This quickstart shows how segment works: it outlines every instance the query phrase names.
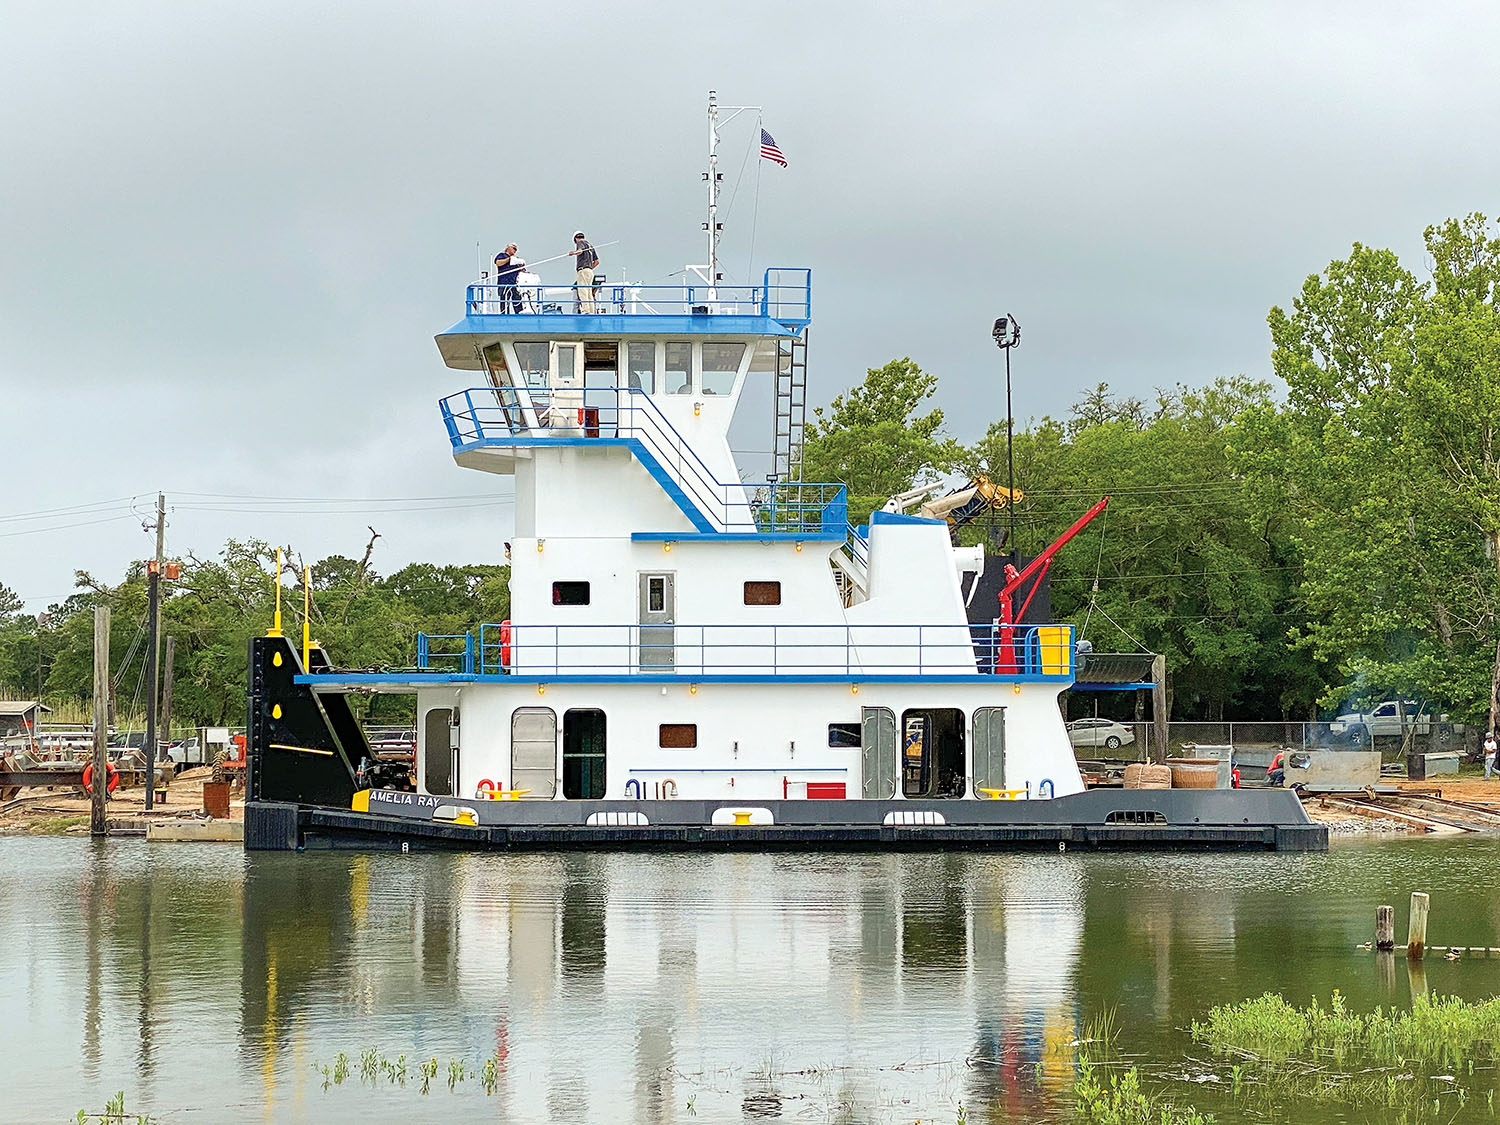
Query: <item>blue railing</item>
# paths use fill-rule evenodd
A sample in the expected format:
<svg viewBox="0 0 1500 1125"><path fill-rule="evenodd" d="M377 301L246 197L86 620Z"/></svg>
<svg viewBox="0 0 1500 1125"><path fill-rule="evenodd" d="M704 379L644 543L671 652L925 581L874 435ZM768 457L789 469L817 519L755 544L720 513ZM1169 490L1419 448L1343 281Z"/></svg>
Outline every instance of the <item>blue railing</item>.
<svg viewBox="0 0 1500 1125"><path fill-rule="evenodd" d="M724 675L945 676L994 673L1001 641L994 627L923 625L788 625L509 625L507 637L501 625L481 624L477 639L466 633L463 653L432 653L429 640L457 640L457 636L434 637L418 634L418 668L451 673L460 657L465 674L517 674L559 676L640 675ZM1065 681L1072 679L1074 662L1071 626L1016 626L1015 639L1016 675L1029 679Z"/></svg>
<svg viewBox="0 0 1500 1125"><path fill-rule="evenodd" d="M720 482L647 393L638 389L596 385L561 393L544 387L471 388L440 400L440 409L451 446L456 453L484 446L501 446L561 438L571 441L628 439L639 442L654 468L665 474L708 525L699 530L813 535L844 531L847 527L847 496L843 484L800 482Z"/></svg>
<svg viewBox="0 0 1500 1125"><path fill-rule="evenodd" d="M444 635L431 635L419 632L417 636L417 668L475 674L475 639L472 633ZM464 641L462 651L451 651L433 652L431 646L432 642L458 641Z"/></svg>
<svg viewBox="0 0 1500 1125"><path fill-rule="evenodd" d="M620 316L761 316L789 325L806 325L810 320L811 285L809 268L774 267L766 269L761 286L710 286L704 283L663 286L603 282L594 286L591 296L596 314ZM538 280L507 287L491 281L468 285L465 308L468 315L545 314L574 314L580 311L579 293L573 283L550 285Z"/></svg>

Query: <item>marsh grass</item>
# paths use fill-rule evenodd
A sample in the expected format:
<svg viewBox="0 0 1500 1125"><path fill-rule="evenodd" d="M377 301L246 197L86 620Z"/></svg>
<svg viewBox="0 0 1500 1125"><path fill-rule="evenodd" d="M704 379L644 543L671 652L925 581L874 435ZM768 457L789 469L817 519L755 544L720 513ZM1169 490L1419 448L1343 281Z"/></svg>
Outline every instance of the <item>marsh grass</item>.
<svg viewBox="0 0 1500 1125"><path fill-rule="evenodd" d="M64 814L40 819L32 823L26 830L29 835L60 835L68 833L71 829L88 825L90 819L88 815Z"/></svg>
<svg viewBox="0 0 1500 1125"><path fill-rule="evenodd" d="M1500 997L1472 1003L1455 997L1415 997L1410 1012L1377 1008L1365 1015L1351 1011L1337 990L1326 1008L1314 998L1308 1006L1299 1008L1273 992L1240 1003L1213 1007L1202 1022L1194 1021L1190 1030L1194 1039L1222 1053L1239 1052L1271 1063L1304 1056L1341 1065L1355 1063L1368 1067L1468 1069L1494 1061L1500 1037Z"/></svg>
<svg viewBox="0 0 1500 1125"><path fill-rule="evenodd" d="M78 1110L75 1120L76 1125L88 1125L91 1121L97 1125L157 1125L157 1120L147 1115L128 1114L125 1108L124 1091L120 1091L107 1101L103 1111L92 1114L85 1110Z"/></svg>
<svg viewBox="0 0 1500 1125"><path fill-rule="evenodd" d="M1475 1095L1465 1084L1479 1069L1492 1069L1500 1036L1500 999L1471 1002L1454 997L1415 997L1410 1011L1377 1008L1367 1013L1353 1012L1337 990L1325 1007L1316 999L1299 1008L1273 992L1235 1004L1216 1006L1191 1026L1192 1038L1222 1056L1239 1060L1233 1068L1233 1094L1274 1108L1306 1103L1353 1105L1391 1111L1407 1122L1434 1120L1465 1108ZM1493 1090L1486 1092L1485 1107L1493 1115Z"/></svg>
<svg viewBox="0 0 1500 1125"><path fill-rule="evenodd" d="M1140 1072L1136 1066L1123 1067L1116 1050L1120 1029L1116 1009L1109 1008L1085 1021L1079 1038L1072 1046L1076 1047L1074 1086L1074 1111L1076 1119L1095 1125L1212 1125L1214 1119L1190 1107L1179 1106L1161 1096L1143 1089Z"/></svg>

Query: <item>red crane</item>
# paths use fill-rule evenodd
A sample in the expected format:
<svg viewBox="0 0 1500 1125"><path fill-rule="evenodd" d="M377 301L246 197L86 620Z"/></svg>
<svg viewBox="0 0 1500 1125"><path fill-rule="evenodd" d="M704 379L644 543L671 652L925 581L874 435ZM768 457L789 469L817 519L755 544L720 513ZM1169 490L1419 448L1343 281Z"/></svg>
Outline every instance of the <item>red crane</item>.
<svg viewBox="0 0 1500 1125"><path fill-rule="evenodd" d="M1000 639L996 670L997 674L1017 672L1017 662L1014 647L1015 617L1024 615L1036 591L1035 584L1022 605L1018 615L1013 608L1013 595L1027 581L1034 578L1038 584L1047 571L1054 555L1107 507L1110 497L1105 496L1093 506L1056 540L1019 572L1013 564L1007 563L1003 571L1006 581L998 596L1000 612L999 627Z"/></svg>

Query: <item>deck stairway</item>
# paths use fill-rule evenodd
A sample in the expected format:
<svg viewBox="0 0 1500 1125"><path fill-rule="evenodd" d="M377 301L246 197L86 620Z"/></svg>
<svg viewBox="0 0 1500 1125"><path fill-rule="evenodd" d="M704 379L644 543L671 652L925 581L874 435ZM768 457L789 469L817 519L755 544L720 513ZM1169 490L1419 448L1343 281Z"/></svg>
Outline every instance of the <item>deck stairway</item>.
<svg viewBox="0 0 1500 1125"><path fill-rule="evenodd" d="M613 387L589 388L583 401L599 404L578 409L576 418L552 405L544 388L489 387L466 389L439 402L454 454L487 448L517 448L584 444L627 448L701 535L737 535L761 538L847 538L849 531L843 485L780 480L761 485L719 481L648 395L634 389Z"/></svg>

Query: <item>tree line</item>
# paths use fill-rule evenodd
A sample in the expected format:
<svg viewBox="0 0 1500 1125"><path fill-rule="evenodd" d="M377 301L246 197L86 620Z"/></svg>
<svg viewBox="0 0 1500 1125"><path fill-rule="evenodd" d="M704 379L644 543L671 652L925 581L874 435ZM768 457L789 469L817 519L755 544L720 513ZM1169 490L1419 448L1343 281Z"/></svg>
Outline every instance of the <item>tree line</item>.
<svg viewBox="0 0 1500 1125"><path fill-rule="evenodd" d="M1345 705L1395 697L1418 699L1457 718L1493 722L1500 609L1500 234L1478 213L1427 228L1422 277L1390 252L1356 244L1268 315L1274 383L1236 375L1158 391L1150 400L1116 394L1102 381L1082 392L1065 416L1020 422L1014 437L1017 545L1024 555L1041 550L1103 494L1112 504L1052 567L1052 611L1102 651L1154 651L1167 655L1173 719L1315 719ZM930 405L937 378L904 357L867 372L864 381L815 412L805 435L803 479L846 483L854 521L916 484L984 475L1007 481L1006 422L1000 418L969 448L948 436L942 411ZM344 667L400 667L413 660L416 633L458 633L508 616L507 566L414 564L382 578L372 566L373 537L360 558L336 555L314 563L314 632ZM215 559L189 559L163 602L163 631L177 636L175 711L190 722L240 722L248 640L271 620L274 547L232 540ZM91 691L91 609L102 599L113 605L112 676L128 704L144 660L145 568L140 562L113 586L79 572L74 596L33 616L0 584L0 694L82 701ZM998 543L1003 517L964 528L965 541ZM399 698L375 697L374 707L404 708Z"/></svg>

